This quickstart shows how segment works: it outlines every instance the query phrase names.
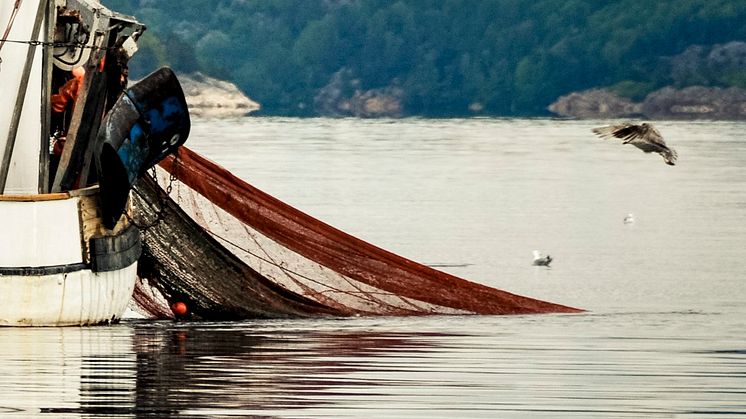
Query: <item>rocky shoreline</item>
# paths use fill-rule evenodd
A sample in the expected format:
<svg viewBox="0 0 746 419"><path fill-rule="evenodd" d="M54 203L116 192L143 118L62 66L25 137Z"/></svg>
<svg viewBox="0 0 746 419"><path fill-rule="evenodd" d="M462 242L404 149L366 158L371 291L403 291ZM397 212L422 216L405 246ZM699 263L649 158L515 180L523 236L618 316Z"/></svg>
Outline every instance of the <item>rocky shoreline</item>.
<svg viewBox="0 0 746 419"><path fill-rule="evenodd" d="M344 117L375 118L385 117L398 118L404 115L403 99L404 91L399 87L395 85L375 89L365 90L361 88L361 80L355 76L352 70L344 68L334 74L328 84L319 90L314 98L314 111L323 116Z"/></svg>
<svg viewBox="0 0 746 419"><path fill-rule="evenodd" d="M560 117L580 119L633 118L686 120L700 119L719 120L746 120L746 89L693 86L680 89L666 87L648 94L642 101L636 102L603 88L574 92L559 98L548 107L549 111ZM350 116L367 118L386 117L400 117L404 114L401 99L403 93L399 87L362 91L355 83L355 79L346 74L338 74L315 98L315 110L325 116ZM184 91L191 116L198 118L217 119L243 117L261 109L261 105L248 97L233 84L198 73L178 75Z"/></svg>
<svg viewBox="0 0 746 419"><path fill-rule="evenodd" d="M688 120L697 119L720 120L746 120L746 89L692 86L681 89L666 87L650 93L640 102L634 102L605 89L592 89L580 92L574 92L561 97L549 106L548 110L557 115L563 117L582 119L625 118L634 118Z"/></svg>
<svg viewBox="0 0 746 419"><path fill-rule="evenodd" d="M199 118L232 118L245 116L261 109L261 105L248 97L239 90L237 86L229 82L220 80L198 73L180 74L178 77L183 89L189 110L191 116Z"/></svg>

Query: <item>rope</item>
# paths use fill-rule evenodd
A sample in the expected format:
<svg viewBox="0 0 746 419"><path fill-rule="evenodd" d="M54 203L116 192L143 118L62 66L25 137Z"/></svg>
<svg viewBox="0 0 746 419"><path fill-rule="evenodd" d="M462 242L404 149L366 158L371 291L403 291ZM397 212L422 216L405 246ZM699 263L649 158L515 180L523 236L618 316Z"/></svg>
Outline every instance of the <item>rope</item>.
<svg viewBox="0 0 746 419"><path fill-rule="evenodd" d="M129 221L144 234L149 229L160 223L164 219L167 205L167 200L171 193L173 187L173 183L178 180L176 174L176 169L178 166L178 149L175 154L174 167L174 173L170 173L169 182L165 189L165 194L160 187L156 188L160 208L155 211L156 217L150 224L139 224L126 210L124 214ZM134 192L139 195L142 201L148 203L149 206L155 208L136 188L132 188ZM151 176L156 184L158 184L157 174L155 166L152 166Z"/></svg>
<svg viewBox="0 0 746 419"><path fill-rule="evenodd" d="M364 291L360 289L357 285L351 282L349 278L335 271L332 271L343 277L349 285L358 290L357 292L347 291L332 287L328 284L317 279L312 278L304 274L297 272L278 263L273 260L263 257L248 249L239 245L223 236L211 230L205 228L205 231L217 238L250 255L262 261L278 268L285 273L294 275L320 285L330 288L328 291L321 291L322 294L330 291L334 291L370 301L388 305L393 307L392 305L373 298L373 294L380 295L390 295L390 293L382 291L378 292ZM261 250L265 250L259 244L255 242Z"/></svg>
<svg viewBox="0 0 746 419"><path fill-rule="evenodd" d="M23 0L17 0L5 31L0 41L0 51L5 43L26 44L34 47L38 46L58 48L59 47L64 47L68 49L75 48L83 50L83 49L100 50L114 50L120 47L116 46L108 47L104 46L86 45L85 42L56 42L32 40L19 40L7 39L19 10ZM0 56L0 64L2 64L2 59Z"/></svg>
<svg viewBox="0 0 746 419"><path fill-rule="evenodd" d="M85 49L112 50L118 47L107 47L103 46L87 45L83 43L77 42L51 42L47 41L27 40L18 40L6 39L4 36L3 39L0 39L0 47L5 43L27 44L31 46L59 47L73 47Z"/></svg>
<svg viewBox="0 0 746 419"><path fill-rule="evenodd" d="M0 51L6 42L14 42L12 41L8 41L7 38L12 28L15 19L19 11L22 0L16 0L13 11L12 12L8 24L4 33L2 39L0 39ZM2 64L2 57L0 57L0 64Z"/></svg>

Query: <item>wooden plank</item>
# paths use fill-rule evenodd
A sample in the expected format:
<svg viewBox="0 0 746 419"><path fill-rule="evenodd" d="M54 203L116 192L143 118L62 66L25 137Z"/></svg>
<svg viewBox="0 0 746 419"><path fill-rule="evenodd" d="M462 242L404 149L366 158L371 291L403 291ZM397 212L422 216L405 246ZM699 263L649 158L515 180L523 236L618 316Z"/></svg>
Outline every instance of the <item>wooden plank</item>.
<svg viewBox="0 0 746 419"><path fill-rule="evenodd" d="M11 160L24 103L35 53L35 45L29 45L23 72L12 116L2 161L0 164L0 195L4 192L7 179L10 168ZM44 18L46 0L40 0L32 30L31 39L37 40L40 32L42 22Z"/></svg>
<svg viewBox="0 0 746 419"><path fill-rule="evenodd" d="M101 120L101 102L102 88L105 86L102 73L97 72L94 68L88 67L83 85L76 100L70 127L67 134L67 138L54 180L52 192L58 192L73 189L81 172L84 156L88 148L88 143L93 135L94 139Z"/></svg>
<svg viewBox="0 0 746 419"><path fill-rule="evenodd" d="M42 194L48 192L50 188L50 153L49 153L51 129L51 88L53 68L53 49L50 45L43 49L42 76L42 91L41 112L42 126L40 142L41 141L39 160L39 175L38 192ZM55 31L57 14L56 7L52 7L52 2L47 2L46 18L45 23L46 35L45 40L53 40Z"/></svg>
<svg viewBox="0 0 746 419"><path fill-rule="evenodd" d="M29 194L7 195L6 194L0 195L0 201L32 202L35 201L46 201L68 199L71 195L65 192L60 193L38 194Z"/></svg>
<svg viewBox="0 0 746 419"><path fill-rule="evenodd" d="M81 231L81 235L83 254L83 260L87 263L91 263L91 240L96 237L101 237L114 236L119 234L130 226L131 224L126 215L122 215L112 230L104 228L98 194L95 194L80 194L79 207L79 212ZM98 187L88 188L84 190L93 190L98 193ZM126 213L131 214L132 210L129 205Z"/></svg>
<svg viewBox="0 0 746 419"><path fill-rule="evenodd" d="M105 73L98 71L98 64L105 54L105 50L95 50L91 53L86 70L86 75L76 100L65 146L57 169L52 188L52 192L57 192L74 189L79 186L87 186L87 172L80 181L81 185L76 184L81 176L87 153L92 149L91 142L95 141L102 119L106 96L106 80ZM95 46L107 45L108 33L98 42L94 42ZM99 27L108 27L109 20L101 17L99 23Z"/></svg>
<svg viewBox="0 0 746 419"><path fill-rule="evenodd" d="M62 176L67 170L76 148L77 137L77 133L82 122L84 104L89 92L91 81L90 68L87 68L87 71L79 90L75 103L67 132L67 138L58 165L52 188L52 192L57 192L61 191L60 185L62 181Z"/></svg>
<svg viewBox="0 0 746 419"><path fill-rule="evenodd" d="M70 196L88 196L95 195L99 193L99 186L100 185L96 184L84 188L71 190L66 192L67 194L68 192Z"/></svg>
<svg viewBox="0 0 746 419"><path fill-rule="evenodd" d="M90 246L90 239L94 236L103 234L105 231L100 220L101 216L97 196L80 197L79 204L79 212L81 232L82 258L85 263L90 263L91 259Z"/></svg>

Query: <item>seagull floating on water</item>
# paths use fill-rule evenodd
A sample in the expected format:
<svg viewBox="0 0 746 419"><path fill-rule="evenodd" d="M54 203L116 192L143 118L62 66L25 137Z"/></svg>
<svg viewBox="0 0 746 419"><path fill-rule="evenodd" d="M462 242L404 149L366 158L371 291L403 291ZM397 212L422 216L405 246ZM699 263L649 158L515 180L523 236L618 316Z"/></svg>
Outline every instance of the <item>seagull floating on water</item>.
<svg viewBox="0 0 746 419"><path fill-rule="evenodd" d="M632 144L646 153L656 152L662 156L667 165L675 165L678 156L675 150L667 146L660 133L652 124L646 123L639 125L628 123L613 125L595 128L591 131L602 138L619 138L623 140L622 144Z"/></svg>
<svg viewBox="0 0 746 419"><path fill-rule="evenodd" d="M532 264L535 266L549 266L553 259L550 255L548 255L544 257L542 257L540 252L538 250L534 250L533 253L534 259Z"/></svg>
<svg viewBox="0 0 746 419"><path fill-rule="evenodd" d="M635 222L634 215L631 213L629 213L624 219L624 224L631 224Z"/></svg>

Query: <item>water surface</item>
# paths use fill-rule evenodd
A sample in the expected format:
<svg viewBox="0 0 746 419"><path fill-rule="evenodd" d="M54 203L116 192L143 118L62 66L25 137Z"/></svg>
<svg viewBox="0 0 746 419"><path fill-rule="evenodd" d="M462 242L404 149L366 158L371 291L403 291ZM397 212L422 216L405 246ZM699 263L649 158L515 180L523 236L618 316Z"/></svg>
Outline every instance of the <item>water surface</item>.
<svg viewBox="0 0 746 419"><path fill-rule="evenodd" d="M188 145L261 189L333 225L391 251L468 279L520 294L587 309L581 315L495 316L250 321L235 323L186 323L127 321L112 327L24 329L0 329L0 416L87 417L179 416L184 417L380 417L599 418L746 417L746 270L743 263L746 242L746 124L718 122L661 122L656 124L680 157L677 167L666 166L660 157L593 136L589 129L604 121L478 119L460 120L386 120L249 118L235 121L195 121ZM530 266L534 249L555 257L551 268ZM622 223L628 213L634 213L635 224Z"/></svg>

